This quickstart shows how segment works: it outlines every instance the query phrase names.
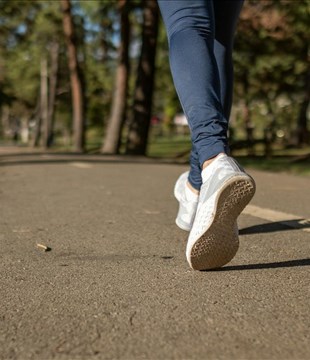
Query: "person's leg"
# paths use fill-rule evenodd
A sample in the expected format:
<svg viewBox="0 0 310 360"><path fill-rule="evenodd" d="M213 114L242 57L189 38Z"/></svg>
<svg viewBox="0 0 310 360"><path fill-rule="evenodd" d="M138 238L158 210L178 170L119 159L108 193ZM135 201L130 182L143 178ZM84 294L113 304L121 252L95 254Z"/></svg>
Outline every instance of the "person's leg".
<svg viewBox="0 0 310 360"><path fill-rule="evenodd" d="M218 68L220 81L221 104L225 118L229 122L232 104L233 92L233 63L232 56L234 36L235 34L237 22L244 2L244 0L216 0L214 3L215 31L214 53ZM189 176L190 183L196 184L196 188L199 190L202 183L201 174L201 168L199 162L198 152L193 148L191 152L191 168Z"/></svg>
<svg viewBox="0 0 310 360"><path fill-rule="evenodd" d="M221 102L225 117L229 121L232 104L233 88L233 59L232 61L233 44L237 23L244 0L216 0L214 3L215 29L215 33L214 52L219 71L221 96Z"/></svg>
<svg viewBox="0 0 310 360"><path fill-rule="evenodd" d="M178 0L174 1L164 0L158 0L161 11L167 31L170 51L170 64L175 86L182 106L189 123L194 151L191 157L191 171L189 177L190 184L199 191L201 184L201 166L205 161L214 157L220 153L228 151L227 142L227 120L223 114L221 100L220 79L216 60L214 54L214 40L215 30L213 1L203 0Z"/></svg>
<svg viewBox="0 0 310 360"><path fill-rule="evenodd" d="M229 92L230 86L222 92L220 81L224 82L227 77L226 73L221 77L218 68L222 58L223 68L227 67L225 51L218 50L219 61L214 56L215 18L213 0L178 0L174 1L164 0L158 0L167 30L170 48L170 61L173 78L178 95L191 129L193 152L192 164L197 164L194 154L198 154L198 165L203 169L201 173L202 181L194 219L190 232L186 248L186 254L188 262L193 269L201 270L214 268L222 266L233 258L239 246L238 233L236 219L255 193L255 181L239 166L236 161L226 155L228 150L227 141L228 118L224 114L230 110L231 100L224 113L222 102ZM217 36L219 45L224 47L221 41L221 36L226 34L219 32ZM192 185L198 190L197 184L191 181ZM217 9L217 16L221 16ZM178 183L182 183L183 176ZM184 214L189 218L189 213Z"/></svg>

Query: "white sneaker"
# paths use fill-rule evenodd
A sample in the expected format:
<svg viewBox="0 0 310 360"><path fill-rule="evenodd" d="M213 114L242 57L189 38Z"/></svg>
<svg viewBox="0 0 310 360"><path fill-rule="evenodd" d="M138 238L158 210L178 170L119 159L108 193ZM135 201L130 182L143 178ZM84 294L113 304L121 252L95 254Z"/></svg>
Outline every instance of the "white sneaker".
<svg viewBox="0 0 310 360"><path fill-rule="evenodd" d="M255 182L238 164L234 159L224 154L221 154L202 172L203 184L200 190L199 201L195 219L189 236L186 251L187 260L192 268L196 270L203 270L221 267L227 263L233 258L237 251L239 246L238 231L236 224L236 220L242 211L252 198L255 192Z"/></svg>
<svg viewBox="0 0 310 360"><path fill-rule="evenodd" d="M174 195L179 202L179 208L177 216L175 221L178 227L186 231L190 231L194 220L198 203L198 195L193 194L189 200L186 194L186 184L188 179L189 171L181 174L176 183L174 189Z"/></svg>

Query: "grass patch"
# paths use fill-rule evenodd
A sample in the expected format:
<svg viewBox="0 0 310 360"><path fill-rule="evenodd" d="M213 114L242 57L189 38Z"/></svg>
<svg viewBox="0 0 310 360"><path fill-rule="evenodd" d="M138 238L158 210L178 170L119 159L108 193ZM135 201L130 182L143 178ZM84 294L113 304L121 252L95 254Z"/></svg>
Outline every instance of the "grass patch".
<svg viewBox="0 0 310 360"><path fill-rule="evenodd" d="M249 156L247 148L237 149L232 154L244 167L254 169L276 172L282 172L298 174L310 176L310 146L305 148L294 148L286 149L277 144L273 145L272 157L267 159L264 155L264 149L263 144L257 144L254 148L254 152L255 156ZM180 159L185 161L189 160L191 148L190 135L175 135L173 136L151 136L148 148L147 155L152 158L165 159ZM92 129L87 132L86 140L86 152L91 153L99 153L103 135L101 129ZM49 150L57 152L61 151L68 152L72 152L72 144L64 145L62 139L56 139L56 146ZM1 145L15 145L8 141L1 141ZM123 145L121 153L125 150Z"/></svg>
<svg viewBox="0 0 310 360"><path fill-rule="evenodd" d="M189 137L179 136L175 136L171 137L160 137L151 139L150 143L149 143L147 155L151 157L162 158L174 158L182 156L184 153L185 157L190 152L191 148L191 142Z"/></svg>
<svg viewBox="0 0 310 360"><path fill-rule="evenodd" d="M263 156L263 149L259 145L255 150L256 156L247 156L247 149L242 149L234 151L233 155L244 167L261 170L276 172L282 172L305 175L310 176L310 147L298 149L284 149L279 146L275 146L273 150L273 154L271 158L267 158ZM191 144L189 136L175 136L170 138L164 137L151 139L148 149L148 156L158 158L176 158L189 159Z"/></svg>
<svg viewBox="0 0 310 360"><path fill-rule="evenodd" d="M245 167L250 169L254 169L275 172L282 172L303 175L310 176L310 156L304 158L296 156L275 156L269 159L267 159L261 156L257 157L246 157L244 156L240 157L236 156L236 159Z"/></svg>

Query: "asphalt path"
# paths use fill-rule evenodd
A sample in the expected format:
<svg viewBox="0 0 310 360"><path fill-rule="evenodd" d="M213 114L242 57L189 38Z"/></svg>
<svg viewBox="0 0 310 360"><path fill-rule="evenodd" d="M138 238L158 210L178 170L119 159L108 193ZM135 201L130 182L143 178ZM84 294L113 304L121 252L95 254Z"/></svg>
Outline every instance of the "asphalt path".
<svg viewBox="0 0 310 360"><path fill-rule="evenodd" d="M173 193L174 181L188 167L184 164L165 163L141 158L44 154L34 153L20 154L12 149L1 149L0 159L0 359L40 360L105 359L310 359L309 277L310 257L310 178L306 177L250 171L257 183L257 194L250 205L260 209L255 217L251 208L239 217L240 249L233 261L219 271L198 272L190 269L185 258L187 233L177 228L174 222L177 206ZM282 214L289 214L285 222L281 221ZM37 244L47 246L49 251L39 248Z"/></svg>

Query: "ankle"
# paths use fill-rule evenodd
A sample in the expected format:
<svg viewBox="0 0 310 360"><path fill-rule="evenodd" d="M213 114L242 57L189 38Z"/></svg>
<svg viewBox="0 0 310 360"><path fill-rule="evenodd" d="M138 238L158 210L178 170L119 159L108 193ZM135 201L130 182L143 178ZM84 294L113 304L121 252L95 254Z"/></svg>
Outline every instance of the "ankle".
<svg viewBox="0 0 310 360"><path fill-rule="evenodd" d="M220 153L210 159L207 160L203 163L202 168L203 169L204 169L208 166L220 155L225 155L225 153L223 152Z"/></svg>
<svg viewBox="0 0 310 360"><path fill-rule="evenodd" d="M199 195L199 191L192 186L189 182L188 180L186 184L186 185L189 190L196 195Z"/></svg>

